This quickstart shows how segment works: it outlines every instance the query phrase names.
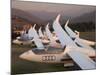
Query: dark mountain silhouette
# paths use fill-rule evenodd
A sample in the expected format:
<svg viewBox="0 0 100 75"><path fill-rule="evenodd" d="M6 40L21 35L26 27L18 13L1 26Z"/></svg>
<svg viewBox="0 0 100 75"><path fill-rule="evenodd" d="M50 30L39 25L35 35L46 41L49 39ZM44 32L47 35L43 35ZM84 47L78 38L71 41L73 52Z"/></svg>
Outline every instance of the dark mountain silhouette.
<svg viewBox="0 0 100 75"><path fill-rule="evenodd" d="M60 21L62 24L66 22L65 21L69 18L71 17L69 15L65 15L64 13L50 12L46 11L34 11L32 14L30 11L31 14L36 16L37 17L38 17L48 23L48 22L51 23L54 21L58 14L62 15L61 16Z"/></svg>
<svg viewBox="0 0 100 75"><path fill-rule="evenodd" d="M87 13L86 13L77 17L72 19L71 22L72 23L78 23L87 22L91 22L95 23L96 19L96 11L91 12Z"/></svg>
<svg viewBox="0 0 100 75"><path fill-rule="evenodd" d="M54 19L55 19L58 14L59 13L55 13L43 11L39 12L40 11L35 11L32 13L26 12L18 9L12 8L12 15L15 15L24 19L32 23L36 23L41 25L42 23L44 25L48 23L48 22L52 23ZM81 15L74 18L64 14L61 14L61 16L60 20L63 25L68 19L69 18L70 19L70 23L74 23L87 22L91 22L89 21L95 22L96 17L95 13L96 15L96 11L91 12L87 13Z"/></svg>
<svg viewBox="0 0 100 75"><path fill-rule="evenodd" d="M16 16L21 18L31 23L42 24L45 22L41 19L33 15L32 15L29 13L22 10L17 9L13 8L12 9L12 16Z"/></svg>
<svg viewBox="0 0 100 75"><path fill-rule="evenodd" d="M58 14L59 13L55 13L43 11L39 12L40 11L35 11L32 13L27 12L22 10L12 8L12 17L17 16L19 18L17 22L16 20L14 21L13 19L12 23L16 24L17 27L23 24L23 25L27 23L30 23L35 24L36 22L37 26L36 27L37 29L42 25L43 30L44 29L46 24L49 23L50 23L50 27L52 30L52 24ZM96 15L96 11L94 11L92 12L85 13L81 15L74 18L69 16L65 14L61 14L60 22L62 26L64 26L67 20L70 19L69 26L70 26L74 29L79 28L76 30L82 30L83 28L83 31L89 30L88 29L93 30L95 30L95 23ZM19 25L19 21L21 21L20 23ZM40 15L35 15L38 14ZM86 30L86 26L87 28Z"/></svg>
<svg viewBox="0 0 100 75"><path fill-rule="evenodd" d="M69 23L69 25L73 30L84 31L94 31L95 33L96 27L96 11L91 12L87 13L86 13L75 18L72 18Z"/></svg>

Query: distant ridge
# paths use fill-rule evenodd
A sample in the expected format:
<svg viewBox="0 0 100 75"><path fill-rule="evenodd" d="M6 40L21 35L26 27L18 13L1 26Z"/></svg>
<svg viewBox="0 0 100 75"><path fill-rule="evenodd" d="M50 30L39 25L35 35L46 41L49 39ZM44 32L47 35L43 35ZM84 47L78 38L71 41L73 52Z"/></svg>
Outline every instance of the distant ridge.
<svg viewBox="0 0 100 75"><path fill-rule="evenodd" d="M19 9L12 8L11 13L12 11L12 17L15 16L22 18L30 22L30 23L43 24L44 24L44 21L37 17L30 14L29 13Z"/></svg>
<svg viewBox="0 0 100 75"><path fill-rule="evenodd" d="M91 22L95 23L96 21L96 11L91 12L87 13L86 13L77 17L72 19L71 22L72 23L76 23L87 22Z"/></svg>

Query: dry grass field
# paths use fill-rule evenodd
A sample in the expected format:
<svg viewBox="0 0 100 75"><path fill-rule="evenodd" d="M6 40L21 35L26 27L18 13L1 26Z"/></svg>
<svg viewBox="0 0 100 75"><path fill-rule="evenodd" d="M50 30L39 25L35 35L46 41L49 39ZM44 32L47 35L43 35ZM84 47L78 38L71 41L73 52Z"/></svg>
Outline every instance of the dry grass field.
<svg viewBox="0 0 100 75"><path fill-rule="evenodd" d="M80 70L80 68L76 65L72 67L69 67L65 68L64 69L63 64L48 64L33 62L24 60L19 58L19 55L26 51L27 51L33 48L33 46L28 45L24 46L12 44L11 49L11 73L12 75L19 74L35 73L48 72L54 72L63 71L67 71ZM80 35L80 37L86 39L95 41L95 32L81 32Z"/></svg>

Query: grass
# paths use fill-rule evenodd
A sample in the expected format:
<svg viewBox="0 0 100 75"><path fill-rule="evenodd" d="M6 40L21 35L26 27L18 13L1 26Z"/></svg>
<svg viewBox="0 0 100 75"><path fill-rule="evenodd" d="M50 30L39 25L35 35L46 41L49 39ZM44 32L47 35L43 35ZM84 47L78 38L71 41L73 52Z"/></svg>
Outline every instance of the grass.
<svg viewBox="0 0 100 75"><path fill-rule="evenodd" d="M35 73L52 72L65 71L81 70L80 69L77 65L76 65L72 67L69 67L65 68L64 69L63 64L50 64L40 63L27 61L19 58L19 55L26 51L27 51L33 48L33 46L27 45L24 46L12 44L11 55L12 53L11 58L11 73L12 75L19 74ZM81 38L87 39L95 41L95 32L81 32L80 35Z"/></svg>
<svg viewBox="0 0 100 75"><path fill-rule="evenodd" d="M66 71L75 70L75 65L74 67L70 67L66 69L66 68L63 67L63 64L54 64L40 63L27 61L19 58L19 55L24 52L29 50L30 49L32 48L29 46L25 47L27 46L23 47L25 46L12 45L12 58L11 63L12 61L11 66L11 71L12 75L15 74L19 74L30 73L34 73L49 72L53 72L62 71ZM76 66L76 71L78 69Z"/></svg>
<svg viewBox="0 0 100 75"><path fill-rule="evenodd" d="M80 34L80 38L87 39L87 40L96 41L96 35L95 37L96 33L94 32L81 32Z"/></svg>

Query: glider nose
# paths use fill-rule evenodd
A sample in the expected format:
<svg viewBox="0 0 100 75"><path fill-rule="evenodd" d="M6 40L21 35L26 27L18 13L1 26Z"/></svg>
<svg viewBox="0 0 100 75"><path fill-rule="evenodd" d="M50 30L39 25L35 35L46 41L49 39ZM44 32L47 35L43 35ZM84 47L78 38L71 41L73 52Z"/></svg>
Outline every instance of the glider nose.
<svg viewBox="0 0 100 75"><path fill-rule="evenodd" d="M16 43L17 41L18 40L13 40L13 43Z"/></svg>
<svg viewBox="0 0 100 75"><path fill-rule="evenodd" d="M30 50L20 55L19 58L32 61L34 56L34 52L33 54L32 50Z"/></svg>

